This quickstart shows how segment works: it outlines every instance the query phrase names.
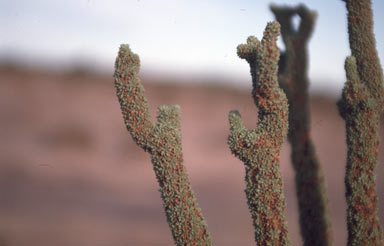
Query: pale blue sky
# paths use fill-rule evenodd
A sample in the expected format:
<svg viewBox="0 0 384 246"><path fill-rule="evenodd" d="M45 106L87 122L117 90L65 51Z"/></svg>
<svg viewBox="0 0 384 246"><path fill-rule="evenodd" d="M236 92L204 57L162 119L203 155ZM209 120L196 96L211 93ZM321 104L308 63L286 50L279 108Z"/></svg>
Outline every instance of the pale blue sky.
<svg viewBox="0 0 384 246"><path fill-rule="evenodd" d="M236 56L236 45L245 42L248 35L256 35L259 39L267 22L274 19L268 7L271 1L263 0L111 0L67 0L63 1L45 0L1 0L0 5L0 55L16 54L25 56L25 60L35 63L56 64L67 64L77 59L89 60L92 65L101 66L111 72L120 43L128 43L141 58L143 71L148 71L166 74L190 75L209 74L231 79L243 83L249 80L249 68L247 63ZM345 76L343 65L345 57L350 54L347 36L346 11L342 0L304 1L290 1L276 0L272 3L294 5L301 3L318 12L318 18L314 33L310 43L310 77L312 81L312 88L331 88L339 90L344 82ZM381 60L384 61L384 0L373 0L377 46Z"/></svg>

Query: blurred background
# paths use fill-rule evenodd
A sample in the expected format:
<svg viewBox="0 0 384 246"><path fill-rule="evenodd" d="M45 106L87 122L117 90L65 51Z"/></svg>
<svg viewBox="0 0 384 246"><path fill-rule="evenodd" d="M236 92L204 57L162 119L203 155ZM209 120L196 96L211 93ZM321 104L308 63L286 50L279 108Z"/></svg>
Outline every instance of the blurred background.
<svg viewBox="0 0 384 246"><path fill-rule="evenodd" d="M55 245L59 246L92 245L108 246L147 245L172 245L173 241L166 220L149 156L134 144L124 125L113 85L113 65L120 44L127 43L140 56L142 68L140 73L154 119L157 106L163 104L180 104L182 111L183 152L189 176L216 245L254 245L253 228L244 193L244 168L242 163L231 154L226 143L229 130L227 115L230 110L237 109L242 113L247 127L253 128L257 121L257 110L251 97L251 81L248 64L236 56L236 47L251 35L261 38L266 23L274 19L269 9L269 1L230 0L222 1L138 0L120 1L82 0L52 1L2 0L0 7L0 246L14 246ZM335 106L345 79L344 60L349 54L345 5L342 1L308 1L302 2L319 13L314 33L309 43L311 110L311 127L316 148L327 179L335 245L343 245L346 241L346 207L344 195L344 176L346 159L345 128ZM290 163L290 146L285 144L281 152L281 166L284 180L289 232L293 245L301 245L293 172ZM384 16L379 14L384 10L384 1L374 0L373 4L377 47L382 62L384 58ZM377 186L380 202L379 216L383 225L384 193L384 146L380 145L380 164L377 170ZM277 4L297 5L299 1L273 1ZM279 46L284 47L280 39Z"/></svg>

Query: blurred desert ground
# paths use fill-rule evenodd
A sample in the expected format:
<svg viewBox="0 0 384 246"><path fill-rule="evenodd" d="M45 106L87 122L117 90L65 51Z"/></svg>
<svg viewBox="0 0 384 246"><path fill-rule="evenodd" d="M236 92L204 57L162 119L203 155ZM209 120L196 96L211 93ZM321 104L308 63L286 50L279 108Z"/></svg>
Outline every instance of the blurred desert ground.
<svg viewBox="0 0 384 246"><path fill-rule="evenodd" d="M0 74L0 245L5 246L129 246L159 246L174 245L167 225L158 189L149 156L134 144L124 126L113 83L112 74L99 74L80 69L64 73L28 69L11 66L1 66ZM213 237L215 246L254 245L253 228L244 193L244 168L242 163L231 154L227 145L228 127L227 113L232 109L239 109L248 128L254 127L257 120L257 112L250 94L250 87L241 89L215 84L212 79L191 80L186 83L178 83L175 78L159 78L148 75L142 75L153 119L159 104L179 104L182 110L181 114L184 157L189 176ZM335 104L336 98L313 94L311 102L312 134L327 180L335 245L346 245L346 205L344 195L344 177L346 158L345 131L344 123L338 115ZM281 152L281 168L283 173L290 237L293 245L300 245L294 178L289 156L290 146L286 143ZM377 170L377 186L380 202L380 219L383 224L384 198L384 147L380 145L380 164ZM383 120L381 138L383 139Z"/></svg>

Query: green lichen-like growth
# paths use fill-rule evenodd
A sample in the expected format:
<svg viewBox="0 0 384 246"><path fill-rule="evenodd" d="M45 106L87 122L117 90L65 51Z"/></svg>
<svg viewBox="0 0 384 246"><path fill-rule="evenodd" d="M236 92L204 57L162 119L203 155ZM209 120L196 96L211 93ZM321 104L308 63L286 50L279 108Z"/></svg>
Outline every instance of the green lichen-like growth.
<svg viewBox="0 0 384 246"><path fill-rule="evenodd" d="M384 97L383 72L376 52L371 4L371 0L346 0L346 5L348 12L348 22L349 40L352 56L347 57L345 64L347 79L342 94L342 98L338 103L340 115L344 118L346 125L347 145L348 151L345 181L346 189L347 209L348 245L384 245L382 232L377 215L378 209L378 200L376 192L375 176L374 172L378 164L379 136L379 119L384 107Z"/></svg>
<svg viewBox="0 0 384 246"><path fill-rule="evenodd" d="M181 145L181 130L178 106L160 106L158 112L157 123L152 123L151 120L147 101L144 94L144 89L138 77L140 63L139 58L136 54L132 53L128 45L121 45L115 65L115 86L126 126L131 135L136 143L151 155L152 164L160 187L160 191L168 223L171 229L175 244L178 245L212 245L211 240L211 236L207 230L207 226L190 184L184 164Z"/></svg>
<svg viewBox="0 0 384 246"><path fill-rule="evenodd" d="M304 245L311 246L324 246L332 244L332 239L325 179L318 160L310 132L309 115L309 100L308 91L309 81L307 75L308 68L307 45L313 30L317 14L313 11L308 10L303 4L296 7L280 6L271 5L271 9L274 14L276 19L281 25L281 31L286 50L282 54L279 63L279 80L280 84L287 96L289 103L289 124L288 139L291 145L291 158L295 173L296 192L298 200L300 227ZM301 20L297 31L293 26L293 17L297 15Z"/></svg>
<svg viewBox="0 0 384 246"><path fill-rule="evenodd" d="M259 110L257 127L252 130L246 129L243 125L240 113L235 110L229 113L230 132L228 143L232 153L242 161L245 165L246 177L245 175L246 187L245 191L255 230L255 240L257 245L289 245L285 212L285 202L283 194L281 173L279 164L280 150L288 130L288 106L287 99L284 93L279 87L277 75L278 69L279 51L276 42L281 26L275 21L267 24L261 43L256 37L248 37L247 44L239 45L237 49L239 57L247 60L250 65L253 82L253 96L255 103Z"/></svg>

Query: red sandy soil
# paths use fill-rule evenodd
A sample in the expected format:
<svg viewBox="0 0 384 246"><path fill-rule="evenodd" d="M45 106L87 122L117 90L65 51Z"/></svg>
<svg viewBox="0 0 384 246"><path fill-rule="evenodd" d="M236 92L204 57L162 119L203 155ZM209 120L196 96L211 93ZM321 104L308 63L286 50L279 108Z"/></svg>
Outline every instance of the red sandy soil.
<svg viewBox="0 0 384 246"><path fill-rule="evenodd" d="M148 155L135 145L125 128L113 85L113 76L101 76L93 74L60 74L12 69L0 69L0 245L13 246L115 246L174 245L165 217L157 185ZM182 128L184 157L189 176L212 235L215 246L254 245L253 229L244 194L244 168L242 163L231 154L227 145L228 127L228 111L238 109L242 114L248 128L255 126L257 119L257 112L250 95L250 90L243 90L209 84L204 86L204 79L188 84L162 84L152 78L144 81L153 119L159 104L180 104L182 111ZM346 158L345 131L344 122L338 115L334 100L312 95L312 133L327 180L335 245L346 245L346 207L344 195L344 177ZM281 152L281 166L287 203L287 216L292 245L301 245L293 172L289 156L289 145L285 144ZM380 202L380 218L383 223L384 187L384 147L380 145L381 162L377 170L377 185Z"/></svg>

